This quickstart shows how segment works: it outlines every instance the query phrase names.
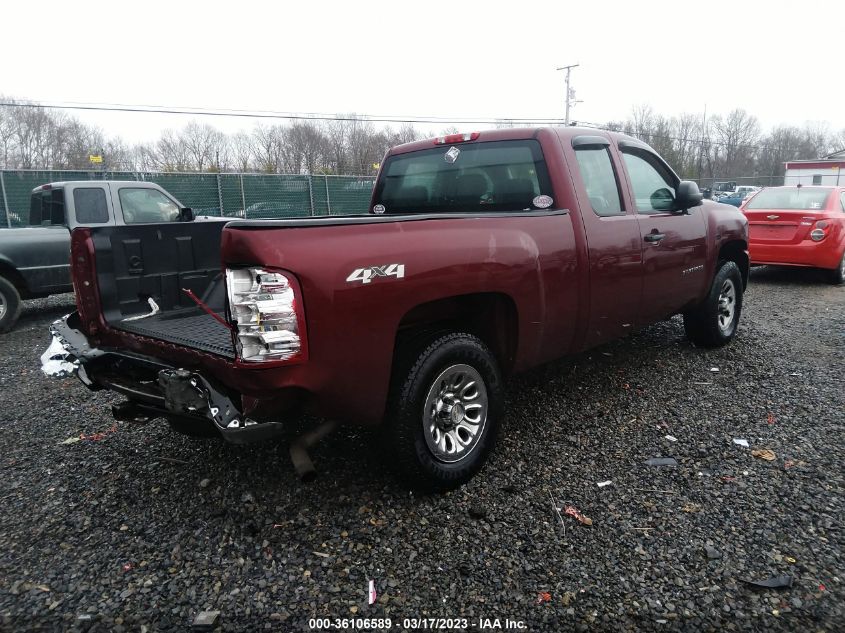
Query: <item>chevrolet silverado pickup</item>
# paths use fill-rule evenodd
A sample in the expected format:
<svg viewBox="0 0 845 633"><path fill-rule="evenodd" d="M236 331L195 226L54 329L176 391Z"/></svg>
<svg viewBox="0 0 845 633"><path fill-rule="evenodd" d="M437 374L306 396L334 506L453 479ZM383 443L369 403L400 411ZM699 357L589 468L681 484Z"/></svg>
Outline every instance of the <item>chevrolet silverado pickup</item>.
<svg viewBox="0 0 845 633"><path fill-rule="evenodd" d="M28 227L0 229L0 333L13 328L21 309L21 300L68 292L73 289L69 267L70 247L70 230L80 226L119 225L177 219L189 219L179 202L159 186L152 183L127 181L70 181L46 184L35 188L32 193Z"/></svg>
<svg viewBox="0 0 845 633"><path fill-rule="evenodd" d="M52 324L53 343L42 359L75 374L89 389L109 389L127 396L114 415L131 415L139 411L166 419L180 432L209 430L238 443L280 434L300 409L342 423L377 426L386 457L411 486L443 490L462 484L481 467L493 446L503 415L503 381L509 375L597 345L679 313L687 335L698 346L726 345L737 332L749 267L747 221L737 208L703 200L695 182L682 181L650 146L627 136L587 128L487 130L410 143L389 150L381 165L368 214L358 216L194 224L169 223L76 228L72 235L72 268L78 311Z"/></svg>

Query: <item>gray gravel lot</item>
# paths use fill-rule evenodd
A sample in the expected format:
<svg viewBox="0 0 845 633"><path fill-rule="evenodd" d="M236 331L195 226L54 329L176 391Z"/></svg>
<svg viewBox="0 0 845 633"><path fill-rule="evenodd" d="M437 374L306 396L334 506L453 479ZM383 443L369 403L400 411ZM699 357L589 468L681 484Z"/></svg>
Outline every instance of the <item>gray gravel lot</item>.
<svg viewBox="0 0 845 633"><path fill-rule="evenodd" d="M3 482L0 512L0 627L5 630L185 631L200 610L219 610L222 630L309 631L309 617L390 617L398 631L404 618L449 617L483 618L520 619L530 631L583 630L842 630L845 605L843 422L845 417L845 288L828 286L815 271L754 269L738 339L724 350L704 351L687 344L679 318L653 326L628 338L527 374L509 382L507 415L498 448L481 474L456 493L421 498L400 488L378 461L373 432L342 428L313 452L321 477L306 486L295 478L284 441L242 447L176 436L161 422L113 425L108 409L117 396L89 392L74 380L53 381L40 374L38 357L48 343L47 324L73 308L70 295L28 302L16 331L0 336L0 450ZM553 510L550 494L560 507L570 502L594 521L590 527L564 515L565 532ZM785 574L795 578L789 589L754 589L743 582ZM647 467L645 459L670 456L679 461L677 467ZM367 579L376 580L378 603L367 606ZM105 432L101 439L62 444L69 437ZM751 456L759 447L776 452L773 462ZM748 439L750 449L733 444L733 438Z"/></svg>

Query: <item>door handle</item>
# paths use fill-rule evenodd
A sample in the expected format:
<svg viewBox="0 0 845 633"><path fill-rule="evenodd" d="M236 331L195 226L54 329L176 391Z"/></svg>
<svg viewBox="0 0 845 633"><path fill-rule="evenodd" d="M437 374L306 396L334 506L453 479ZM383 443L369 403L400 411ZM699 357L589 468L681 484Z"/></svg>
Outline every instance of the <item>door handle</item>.
<svg viewBox="0 0 845 633"><path fill-rule="evenodd" d="M660 242L666 235L662 233L653 232L648 234L644 237L645 242L655 243Z"/></svg>

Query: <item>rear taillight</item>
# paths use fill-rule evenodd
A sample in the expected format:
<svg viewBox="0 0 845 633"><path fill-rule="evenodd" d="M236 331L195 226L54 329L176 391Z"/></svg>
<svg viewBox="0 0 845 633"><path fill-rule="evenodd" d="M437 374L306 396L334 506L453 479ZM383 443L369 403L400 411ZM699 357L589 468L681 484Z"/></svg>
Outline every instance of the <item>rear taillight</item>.
<svg viewBox="0 0 845 633"><path fill-rule="evenodd" d="M452 144L473 141L479 138L480 134L479 132L473 132L471 133L462 133L452 134L436 138L435 137L434 143L439 145L444 144Z"/></svg>
<svg viewBox="0 0 845 633"><path fill-rule="evenodd" d="M826 221L821 220L816 222L815 227L810 233L811 240L819 242L823 240L826 236L829 225Z"/></svg>
<svg viewBox="0 0 845 633"><path fill-rule="evenodd" d="M231 315L236 327L234 332L239 360L249 362L288 362L305 359L304 318L298 284L291 274L259 268L227 269L227 288Z"/></svg>

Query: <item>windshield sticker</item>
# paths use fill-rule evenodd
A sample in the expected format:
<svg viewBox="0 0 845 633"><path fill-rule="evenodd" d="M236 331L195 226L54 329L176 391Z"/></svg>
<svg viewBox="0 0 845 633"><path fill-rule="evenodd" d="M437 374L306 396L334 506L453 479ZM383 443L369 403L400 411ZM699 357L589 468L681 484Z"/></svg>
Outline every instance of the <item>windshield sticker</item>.
<svg viewBox="0 0 845 633"><path fill-rule="evenodd" d="M818 209L822 208L822 204L819 202L812 202L810 206L811 209Z"/></svg>
<svg viewBox="0 0 845 633"><path fill-rule="evenodd" d="M375 204L372 210L374 214L384 214L386 210L385 206L381 204Z"/></svg>
<svg viewBox="0 0 845 633"><path fill-rule="evenodd" d="M454 163L457 159L461 152L457 147L452 146L444 155L444 160L449 163Z"/></svg>
<svg viewBox="0 0 845 633"><path fill-rule="evenodd" d="M553 200L550 196L546 195L539 195L533 199L532 203L536 208L543 209L550 208L553 204Z"/></svg>

